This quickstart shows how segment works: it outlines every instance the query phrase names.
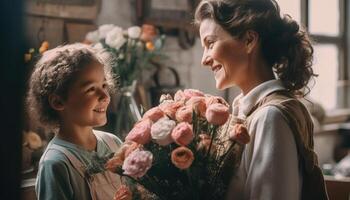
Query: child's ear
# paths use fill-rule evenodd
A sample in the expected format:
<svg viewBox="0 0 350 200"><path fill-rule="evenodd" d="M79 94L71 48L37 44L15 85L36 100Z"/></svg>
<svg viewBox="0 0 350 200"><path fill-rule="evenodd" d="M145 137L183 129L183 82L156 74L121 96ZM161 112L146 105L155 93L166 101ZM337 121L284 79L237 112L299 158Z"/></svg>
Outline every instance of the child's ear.
<svg viewBox="0 0 350 200"><path fill-rule="evenodd" d="M259 34L256 32L252 30L248 30L245 34L245 43L246 51L249 55L258 45L259 39Z"/></svg>
<svg viewBox="0 0 350 200"><path fill-rule="evenodd" d="M48 99L50 106L55 110L60 111L64 109L64 106L63 101L61 97L55 94L51 94Z"/></svg>

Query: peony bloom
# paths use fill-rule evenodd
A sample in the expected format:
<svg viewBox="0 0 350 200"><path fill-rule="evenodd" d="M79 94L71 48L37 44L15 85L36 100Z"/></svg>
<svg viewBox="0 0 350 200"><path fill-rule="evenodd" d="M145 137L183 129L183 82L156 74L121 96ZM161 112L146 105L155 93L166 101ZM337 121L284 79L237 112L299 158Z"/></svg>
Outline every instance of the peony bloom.
<svg viewBox="0 0 350 200"><path fill-rule="evenodd" d="M132 200L132 193L129 188L125 185L121 185L116 192L114 196L113 200Z"/></svg>
<svg viewBox="0 0 350 200"><path fill-rule="evenodd" d="M171 156L171 160L172 162L177 168L182 169L186 169L190 167L194 159L194 156L192 152L189 148L185 147L179 147L172 151Z"/></svg>
<svg viewBox="0 0 350 200"><path fill-rule="evenodd" d="M131 26L133 27L129 27L127 31L128 33L129 38L134 39L138 39L140 37L141 33L141 28L138 26Z"/></svg>
<svg viewBox="0 0 350 200"><path fill-rule="evenodd" d="M86 40L92 43L98 43L99 41L99 34L98 30L96 30L94 31L88 32L85 38Z"/></svg>
<svg viewBox="0 0 350 200"><path fill-rule="evenodd" d="M215 125L220 125L218 126L225 124L229 117L229 108L222 104L216 103L211 105L207 108L206 115L205 115L208 122Z"/></svg>
<svg viewBox="0 0 350 200"><path fill-rule="evenodd" d="M162 146L165 146L169 144L173 141L171 137L171 132L175 126L176 124L176 122L167 118L168 117L165 117L160 119L155 123L154 123L151 129L151 133L152 139L154 139L156 143Z"/></svg>
<svg viewBox="0 0 350 200"><path fill-rule="evenodd" d="M133 141L140 144L145 144L151 141L151 131L152 121L149 119L147 118L140 121L136 124L135 124L133 128L128 134L125 139L127 141Z"/></svg>
<svg viewBox="0 0 350 200"><path fill-rule="evenodd" d="M186 99L190 99L192 97L196 96L203 97L205 96L204 93L198 90L194 89L186 89L184 90L184 94L186 98Z"/></svg>
<svg viewBox="0 0 350 200"><path fill-rule="evenodd" d="M107 33L111 31L115 26L112 24L106 24L99 26L98 31L99 40L100 39L105 39L107 35Z"/></svg>
<svg viewBox="0 0 350 200"><path fill-rule="evenodd" d="M205 97L206 105L207 107L215 103L219 103L224 105L228 107L229 107L229 105L226 101L226 100L219 96L207 96Z"/></svg>
<svg viewBox="0 0 350 200"><path fill-rule="evenodd" d="M155 26L147 24L143 24L142 27L142 32L140 38L141 40L146 42L148 41L152 41L157 35L157 30Z"/></svg>
<svg viewBox="0 0 350 200"><path fill-rule="evenodd" d="M175 119L176 117L176 113L178 109L184 105L183 102L178 102L174 101L176 102L165 102L159 105L159 107L166 115L172 119Z"/></svg>
<svg viewBox="0 0 350 200"><path fill-rule="evenodd" d="M247 129L243 124L238 124L238 123L233 126L233 130L230 133L230 139L233 140L234 140L241 144L245 144L249 143L250 139L250 136Z"/></svg>
<svg viewBox="0 0 350 200"><path fill-rule="evenodd" d="M173 140L179 145L185 146L187 145L193 140L194 136L192 129L192 127L189 123L185 122L181 122L174 128L171 134Z"/></svg>
<svg viewBox="0 0 350 200"><path fill-rule="evenodd" d="M105 41L107 45L114 48L118 50L127 40L124 38L123 34L123 30L119 27L115 27L107 33Z"/></svg>
<svg viewBox="0 0 350 200"><path fill-rule="evenodd" d="M143 119L146 119L147 118L153 121L154 122L158 121L160 118L164 117L164 112L158 107L154 107L152 108L146 112L145 113L143 116Z"/></svg>
<svg viewBox="0 0 350 200"><path fill-rule="evenodd" d="M126 141L118 150L111 159L109 159L105 165L105 168L110 171L113 172L115 172L117 167L118 167L122 166L125 159L127 157L134 151L141 148L142 146L142 145L132 141Z"/></svg>
<svg viewBox="0 0 350 200"><path fill-rule="evenodd" d="M186 97L183 91L182 90L178 90L175 94L174 96L174 100L177 101L186 101Z"/></svg>
<svg viewBox="0 0 350 200"><path fill-rule="evenodd" d="M206 106L205 98L204 97L194 96L192 97L186 102L186 106L189 106L199 114L200 116L205 117L207 107Z"/></svg>
<svg viewBox="0 0 350 200"><path fill-rule="evenodd" d="M139 178L145 175L152 165L153 157L152 153L148 151L136 150L135 150L126 158L123 164L122 168L124 171L123 173L130 176L135 178Z"/></svg>
<svg viewBox="0 0 350 200"><path fill-rule="evenodd" d="M176 113L176 120L179 122L186 122L190 123L192 122L192 118L193 110L191 106L184 106L180 108L179 108Z"/></svg>

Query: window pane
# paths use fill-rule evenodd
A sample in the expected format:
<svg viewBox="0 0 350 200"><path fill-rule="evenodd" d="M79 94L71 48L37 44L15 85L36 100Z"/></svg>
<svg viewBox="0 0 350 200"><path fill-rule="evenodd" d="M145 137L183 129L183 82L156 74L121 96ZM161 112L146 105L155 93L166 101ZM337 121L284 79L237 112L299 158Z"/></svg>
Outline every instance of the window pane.
<svg viewBox="0 0 350 200"><path fill-rule="evenodd" d="M311 89L310 95L312 99L322 104L325 109L332 109L336 108L336 96L338 72L338 48L334 45L315 45L314 48L315 52L314 53L314 64L313 68L315 73L319 75L319 76L315 78L315 82L311 81L309 85Z"/></svg>
<svg viewBox="0 0 350 200"><path fill-rule="evenodd" d="M309 30L311 34L322 34L332 36L337 36L339 33L339 0L330 0L332 1L324 0L309 0Z"/></svg>
<svg viewBox="0 0 350 200"><path fill-rule="evenodd" d="M281 14L289 14L293 19L299 23L301 22L300 5L300 0L277 0L278 5L279 4L281 12Z"/></svg>

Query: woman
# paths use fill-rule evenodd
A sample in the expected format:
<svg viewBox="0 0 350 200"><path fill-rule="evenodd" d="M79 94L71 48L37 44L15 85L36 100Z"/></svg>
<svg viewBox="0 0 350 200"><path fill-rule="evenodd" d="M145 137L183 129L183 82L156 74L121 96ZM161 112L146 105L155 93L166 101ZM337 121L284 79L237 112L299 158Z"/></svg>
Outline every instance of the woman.
<svg viewBox="0 0 350 200"><path fill-rule="evenodd" d="M323 177L317 163L317 157L313 150L313 126L309 114L304 106L296 98L303 97L309 90L307 86L309 79L315 76L311 67L313 51L309 38L305 31L301 30L298 24L288 16L281 17L278 4L273 0L204 0L198 5L195 15L195 20L199 28L201 41L204 48L202 63L213 71L217 89L224 89L237 85L243 92L233 101L233 118L243 120L248 130L251 140L244 148L240 165L232 179L227 199L267 199L271 200L290 199L327 199Z"/></svg>

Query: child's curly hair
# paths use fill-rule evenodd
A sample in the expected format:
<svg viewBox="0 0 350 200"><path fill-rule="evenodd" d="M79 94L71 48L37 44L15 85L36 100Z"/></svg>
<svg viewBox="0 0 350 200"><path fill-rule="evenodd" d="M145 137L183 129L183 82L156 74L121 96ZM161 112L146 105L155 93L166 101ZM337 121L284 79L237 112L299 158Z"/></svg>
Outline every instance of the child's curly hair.
<svg viewBox="0 0 350 200"><path fill-rule="evenodd" d="M85 67L92 62L99 62L104 66L106 79L109 86L110 91L114 91L115 84L114 83L114 78L112 75L110 64L110 60L106 54L98 51L89 46L84 44L76 43L77 44L64 45L50 50L44 53L40 60L36 64L29 80L29 89L27 95L26 101L29 115L32 121L38 122L42 127L51 128L58 128L59 124L59 117L57 113L50 105L48 99L51 94L56 94L65 100L67 97L68 91L78 73Z"/></svg>

